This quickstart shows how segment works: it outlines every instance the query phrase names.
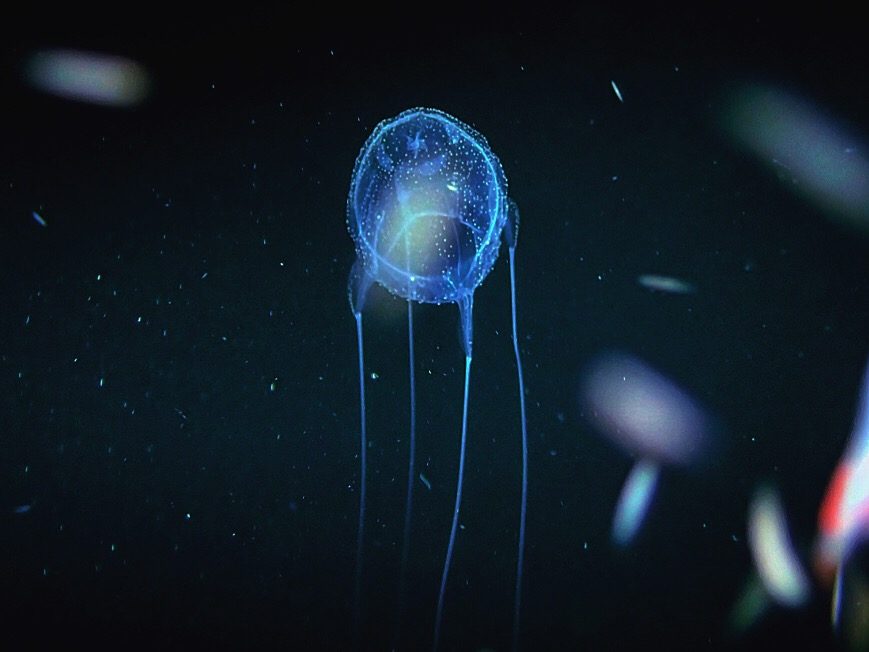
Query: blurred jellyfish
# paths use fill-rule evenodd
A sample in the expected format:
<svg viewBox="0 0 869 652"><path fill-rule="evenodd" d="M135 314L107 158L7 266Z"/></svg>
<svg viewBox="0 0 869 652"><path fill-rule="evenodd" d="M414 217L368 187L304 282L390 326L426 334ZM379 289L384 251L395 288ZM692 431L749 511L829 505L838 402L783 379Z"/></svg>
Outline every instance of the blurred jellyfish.
<svg viewBox="0 0 869 652"><path fill-rule="evenodd" d="M835 627L839 616L841 600L842 573L844 565L869 532L869 364L867 364L862 381L854 427L844 455L835 469L819 512L819 532L815 552L815 569L823 581L829 582L831 577L835 576L832 617Z"/></svg>
<svg viewBox="0 0 869 652"><path fill-rule="evenodd" d="M770 488L766 487L757 491L749 507L748 539L756 570L767 593L775 602L788 607L798 607L806 603L810 593L810 583L791 542L783 508L778 494Z"/></svg>
<svg viewBox="0 0 869 652"><path fill-rule="evenodd" d="M625 545L631 541L636 533L648 509L656 487L660 471L658 464L646 459L641 459L632 468L623 486L617 505L617 509L613 520L612 535L614 542L621 546Z"/></svg>
<svg viewBox="0 0 869 652"><path fill-rule="evenodd" d="M72 50L57 49L37 51L26 59L24 67L24 77L29 84L40 91L64 98L90 103L111 106L132 106L138 104L145 98L150 84L147 72L141 65L129 59L119 56Z"/></svg>
<svg viewBox="0 0 869 652"><path fill-rule="evenodd" d="M760 85L748 85L731 94L724 103L723 128L739 144L746 148L788 180L788 187L817 204L831 216L841 218L865 230L869 228L869 161L862 152L863 144L856 135L847 131L842 124L808 101L777 88Z"/></svg>
<svg viewBox="0 0 869 652"><path fill-rule="evenodd" d="M583 373L580 388L580 402L589 418L601 432L629 453L638 458L623 487L614 516L612 536L616 544L625 545L633 539L647 512L655 491L662 464L689 465L699 460L708 448L710 436L710 420L693 399L671 381L641 361L628 355L616 353L599 357Z"/></svg>

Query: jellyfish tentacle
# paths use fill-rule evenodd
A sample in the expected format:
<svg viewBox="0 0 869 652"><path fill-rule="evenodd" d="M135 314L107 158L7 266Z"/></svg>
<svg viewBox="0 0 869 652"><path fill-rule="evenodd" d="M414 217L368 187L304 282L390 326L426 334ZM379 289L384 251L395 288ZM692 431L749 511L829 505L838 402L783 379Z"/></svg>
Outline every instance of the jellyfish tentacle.
<svg viewBox="0 0 869 652"><path fill-rule="evenodd" d="M436 615L433 649L436 652L439 643L444 601L447 581L450 569L458 524L462 494L462 490L465 460L468 408L469 380L472 357L467 355L465 361L464 395L459 465L456 495L450 534L441 580Z"/></svg>
<svg viewBox="0 0 869 652"><path fill-rule="evenodd" d="M399 580L397 619L395 630L395 644L392 649L398 649L400 642L401 623L404 611L404 604L406 585L406 571L409 554L409 547L411 527L414 477L415 471L416 426L415 375L414 368L415 362L414 349L413 302L408 299L408 342L409 376L410 389L409 393L410 407L409 449L404 527Z"/></svg>
<svg viewBox="0 0 869 652"><path fill-rule="evenodd" d="M361 311L355 313L357 332L358 360L359 364L360 422L360 469L359 492L359 506L357 536L356 565L354 588L354 608L353 612L354 626L354 637L358 643L361 623L361 592L363 565L364 533L366 491L366 451L367 447L366 434L366 416L364 366L364 357L362 315Z"/></svg>
<svg viewBox="0 0 869 652"><path fill-rule="evenodd" d="M517 204L511 199L507 199L508 203L507 210L508 214L504 230L504 237L509 249L515 249L518 237L520 219L520 215Z"/></svg>
<svg viewBox="0 0 869 652"><path fill-rule="evenodd" d="M521 468L521 491L520 518L514 608L512 650L518 650L519 643L522 585L525 545L528 478L528 462L527 427L524 381L518 338L515 271L515 251L519 214L516 204L511 201L511 215L516 217L508 220L505 232L510 234L508 241L511 299L512 339L516 363L520 406L522 459Z"/></svg>

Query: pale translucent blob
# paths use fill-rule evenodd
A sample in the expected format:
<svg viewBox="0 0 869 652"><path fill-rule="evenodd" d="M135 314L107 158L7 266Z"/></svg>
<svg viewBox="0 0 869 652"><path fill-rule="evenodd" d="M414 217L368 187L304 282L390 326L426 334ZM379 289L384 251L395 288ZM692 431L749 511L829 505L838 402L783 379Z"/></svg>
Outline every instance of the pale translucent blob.
<svg viewBox="0 0 869 652"><path fill-rule="evenodd" d="M725 103L723 125L734 139L756 155L779 175L789 188L815 203L832 215L843 218L864 229L869 229L869 161L864 153L865 145L861 137L848 131L842 123L805 99L773 87L752 85L733 93Z"/></svg>
<svg viewBox="0 0 869 652"><path fill-rule="evenodd" d="M643 521L648 510L655 492L659 475L660 467L650 460L640 460L632 468L630 473L623 486L617 506L614 518L612 532L613 541L619 545L625 545L632 540Z"/></svg>
<svg viewBox="0 0 869 652"><path fill-rule="evenodd" d="M637 280L640 285L649 289L664 292L676 294L689 294L695 292L695 286L688 282L674 277L652 274L644 274L639 276Z"/></svg>
<svg viewBox="0 0 869 652"><path fill-rule="evenodd" d="M816 566L823 576L842 564L869 532L869 365L868 363L861 384L854 426L845 452L833 474L819 512L819 536L816 548Z"/></svg>
<svg viewBox="0 0 869 652"><path fill-rule="evenodd" d="M605 434L631 454L661 463L675 463L686 464L697 460L707 448L709 436L709 419L696 402L673 382L640 360L624 354L609 354L600 357L588 367L581 380L580 399L586 415Z"/></svg>
<svg viewBox="0 0 869 652"><path fill-rule="evenodd" d="M25 62L24 71L26 80L38 90L64 98L110 106L130 106L138 104L145 98L150 84L147 73L141 65L124 57L81 51L59 49L39 51L31 55Z"/></svg>
<svg viewBox="0 0 869 652"><path fill-rule="evenodd" d="M763 488L756 493L750 505L748 531L749 544L757 571L764 586L771 597L780 604L791 607L801 606L807 601L810 591L809 580L794 550L790 539L782 505L776 492L768 488Z"/></svg>

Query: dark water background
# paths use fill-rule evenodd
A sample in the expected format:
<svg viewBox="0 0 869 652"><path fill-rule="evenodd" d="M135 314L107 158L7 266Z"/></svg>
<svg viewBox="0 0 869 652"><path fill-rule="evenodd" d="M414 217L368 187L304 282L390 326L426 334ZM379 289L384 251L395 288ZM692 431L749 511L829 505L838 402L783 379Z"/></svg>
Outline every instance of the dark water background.
<svg viewBox="0 0 869 652"><path fill-rule="evenodd" d="M530 484L522 641L526 649L597 649L659 642L669 649L751 647L777 643L831 645L827 594L820 588L802 611L773 610L745 634L734 636L727 619L753 569L745 537L746 504L761 481L781 490L796 548L808 560L819 502L852 425L858 382L869 348L869 236L828 219L818 206L791 192L792 181L738 149L719 125L727 90L740 82L768 82L807 98L866 138L866 38L854 16L788 13L650 14L582 9L470 15L419 7L405 15L369 9L342 28L283 10L251 9L237 15L151 10L131 15L11 15L0 29L3 103L0 130L0 486L0 639L83 643L346 649L349 645L358 494L358 397L355 330L345 290L354 250L345 225L345 201L355 157L375 123L414 105L438 107L477 127L500 158L522 215L517 277L529 420ZM519 496L518 399L510 338L506 252L475 297L475 347L464 504L442 628L444 649L508 648L510 639ZM675 380L705 405L721 424L721 447L703 469L665 471L649 520L632 548L616 552L608 542L613 506L632 460L594 432L575 406L581 366L607 348L632 352ZM417 482L403 647L429 647L457 472L463 364L455 306L417 308L418 469L432 482L430 491ZM408 415L405 305L377 291L378 310L366 322L370 446L363 638L366 648L387 649L392 637L403 518ZM156 84L147 102L137 109L108 109L49 98L22 84L18 66L31 51L57 45L126 54L147 66ZM635 281L641 273L671 274L697 284L695 295L650 293ZM626 101L616 99L609 82L616 79Z"/></svg>

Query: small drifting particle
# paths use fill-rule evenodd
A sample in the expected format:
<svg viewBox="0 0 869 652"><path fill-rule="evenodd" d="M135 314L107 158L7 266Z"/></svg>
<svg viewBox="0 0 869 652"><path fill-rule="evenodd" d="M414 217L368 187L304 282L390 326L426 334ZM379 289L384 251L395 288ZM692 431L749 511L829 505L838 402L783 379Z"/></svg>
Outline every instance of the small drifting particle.
<svg viewBox="0 0 869 652"><path fill-rule="evenodd" d="M200 278L203 279L204 279L208 276L208 272L207 271L203 273Z"/></svg>
<svg viewBox="0 0 869 652"><path fill-rule="evenodd" d="M35 211L32 211L32 216L35 221L41 226L43 227L47 227L47 223L41 215Z"/></svg>
<svg viewBox="0 0 869 652"><path fill-rule="evenodd" d="M619 101L623 103L624 101L622 94L615 81L611 80L611 85L613 90Z"/></svg>
<svg viewBox="0 0 869 652"><path fill-rule="evenodd" d="M686 281L673 277L651 274L644 274L637 277L637 282L644 287L653 290L675 294L689 294L693 293L697 290L694 285Z"/></svg>
<svg viewBox="0 0 869 652"><path fill-rule="evenodd" d="M99 387L103 387L104 385L104 378L100 378L99 383Z"/></svg>
<svg viewBox="0 0 869 652"><path fill-rule="evenodd" d="M378 380L380 376L379 375L377 372L371 372L370 374L370 378L373 380Z"/></svg>
<svg viewBox="0 0 869 652"><path fill-rule="evenodd" d="M32 505L30 504L23 504L15 507L13 510L13 514L25 514L31 511Z"/></svg>
<svg viewBox="0 0 869 652"><path fill-rule="evenodd" d="M427 477L422 473L420 473L419 476L420 481L422 482L429 491L431 491L431 484Z"/></svg>

